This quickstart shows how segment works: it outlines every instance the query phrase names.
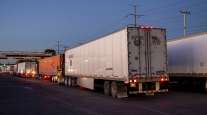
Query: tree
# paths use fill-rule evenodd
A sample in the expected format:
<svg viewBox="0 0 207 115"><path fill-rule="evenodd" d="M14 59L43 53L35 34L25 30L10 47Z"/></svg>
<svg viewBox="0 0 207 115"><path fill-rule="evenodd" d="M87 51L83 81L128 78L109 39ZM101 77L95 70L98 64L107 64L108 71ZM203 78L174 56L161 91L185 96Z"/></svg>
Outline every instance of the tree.
<svg viewBox="0 0 207 115"><path fill-rule="evenodd" d="M53 49L45 49L44 53L47 54L49 54L53 56L56 55L56 51Z"/></svg>

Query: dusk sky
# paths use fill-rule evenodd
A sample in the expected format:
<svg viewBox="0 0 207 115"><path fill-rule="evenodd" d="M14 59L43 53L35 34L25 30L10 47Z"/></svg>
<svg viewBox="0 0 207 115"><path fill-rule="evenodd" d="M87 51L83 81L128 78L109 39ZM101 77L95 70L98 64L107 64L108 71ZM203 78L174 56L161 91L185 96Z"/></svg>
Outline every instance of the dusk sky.
<svg viewBox="0 0 207 115"><path fill-rule="evenodd" d="M188 33L203 32L207 31L207 0L0 0L0 50L6 51L10 50L37 51L42 51L46 48L56 48L57 41L60 40L62 47L68 47L82 43L113 31L132 23L134 22L132 17L125 18L126 14L132 13L133 9L130 5L137 4L138 6L137 13L145 15L138 20L139 25L150 25L154 27L167 28L167 35L168 39L183 35L183 17L178 11L184 9L190 10L191 14L188 18L189 29Z"/></svg>

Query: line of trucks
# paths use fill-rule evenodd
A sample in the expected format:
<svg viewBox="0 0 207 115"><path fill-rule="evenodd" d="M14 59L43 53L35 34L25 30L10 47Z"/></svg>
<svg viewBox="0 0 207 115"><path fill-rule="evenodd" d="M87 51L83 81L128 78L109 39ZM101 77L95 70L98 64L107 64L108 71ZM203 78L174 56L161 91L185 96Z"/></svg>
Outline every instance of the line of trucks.
<svg viewBox="0 0 207 115"><path fill-rule="evenodd" d="M205 89L207 89L207 56L204 49L207 47L207 33L201 33L203 34L189 36L168 41L166 39L166 30L161 28L143 27L126 27L124 28L81 45L72 48L66 49L64 54L41 59L35 62L31 61L18 63L14 65L14 69L19 76L26 77L31 77L44 79L66 85L70 87L77 86L93 90L102 89L105 95L110 95L115 98L127 97L130 94L151 94L168 92L169 80L178 83L177 85L181 84L184 82L188 82L192 81L198 83L202 82Z"/></svg>

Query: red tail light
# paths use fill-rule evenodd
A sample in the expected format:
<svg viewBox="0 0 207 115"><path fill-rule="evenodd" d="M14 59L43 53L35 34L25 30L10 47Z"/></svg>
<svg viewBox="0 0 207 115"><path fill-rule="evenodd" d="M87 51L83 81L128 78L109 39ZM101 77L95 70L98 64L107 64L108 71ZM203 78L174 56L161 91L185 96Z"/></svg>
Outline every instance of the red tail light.
<svg viewBox="0 0 207 115"><path fill-rule="evenodd" d="M164 81L166 80L163 78L161 78L162 83Z"/></svg>
<svg viewBox="0 0 207 115"><path fill-rule="evenodd" d="M161 82L166 81L170 80L169 79L167 75L160 75L160 80Z"/></svg>
<svg viewBox="0 0 207 115"><path fill-rule="evenodd" d="M134 79L134 83L138 82L136 81L138 80Z"/></svg>

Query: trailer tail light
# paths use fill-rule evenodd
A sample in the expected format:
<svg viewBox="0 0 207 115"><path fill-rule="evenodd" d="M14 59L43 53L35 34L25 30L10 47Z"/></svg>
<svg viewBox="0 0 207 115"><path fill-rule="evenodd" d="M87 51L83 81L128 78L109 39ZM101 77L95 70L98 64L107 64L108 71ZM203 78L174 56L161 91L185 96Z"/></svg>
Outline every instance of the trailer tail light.
<svg viewBox="0 0 207 115"><path fill-rule="evenodd" d="M153 27L151 26L142 26L139 28L144 29L153 29Z"/></svg>
<svg viewBox="0 0 207 115"><path fill-rule="evenodd" d="M165 79L163 78L161 78L161 82L165 81Z"/></svg>
<svg viewBox="0 0 207 115"><path fill-rule="evenodd" d="M35 74L37 73L34 71L32 71L33 76Z"/></svg>
<svg viewBox="0 0 207 115"><path fill-rule="evenodd" d="M29 70L25 73L28 74L30 73L30 70Z"/></svg>
<svg viewBox="0 0 207 115"><path fill-rule="evenodd" d="M134 83L138 82L136 81L138 80L134 79Z"/></svg>
<svg viewBox="0 0 207 115"><path fill-rule="evenodd" d="M135 77L133 80L133 78L129 80L129 86L134 88L135 86L136 88L137 84L138 81Z"/></svg>
<svg viewBox="0 0 207 115"><path fill-rule="evenodd" d="M146 32L152 31L150 30L154 27L150 26L141 26L140 28L144 30Z"/></svg>
<svg viewBox="0 0 207 115"><path fill-rule="evenodd" d="M166 76L168 75L161 75L160 77L160 81L163 82L164 81L168 81L170 79Z"/></svg>
<svg viewBox="0 0 207 115"><path fill-rule="evenodd" d="M136 79L130 79L128 83L137 83L139 81Z"/></svg>

